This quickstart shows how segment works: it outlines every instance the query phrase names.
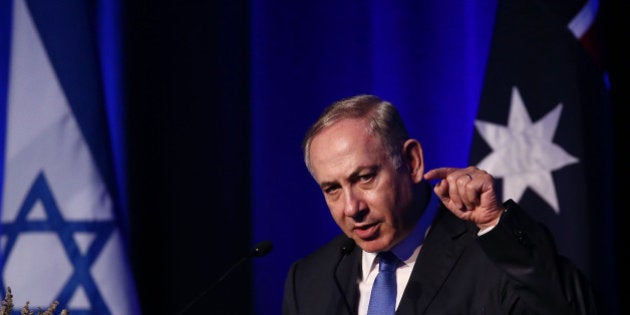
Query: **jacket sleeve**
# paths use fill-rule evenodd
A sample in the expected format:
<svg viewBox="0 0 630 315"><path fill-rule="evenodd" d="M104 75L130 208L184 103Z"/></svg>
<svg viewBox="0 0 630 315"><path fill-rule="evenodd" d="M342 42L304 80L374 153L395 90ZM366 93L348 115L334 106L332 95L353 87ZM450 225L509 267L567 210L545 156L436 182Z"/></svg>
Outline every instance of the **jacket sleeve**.
<svg viewBox="0 0 630 315"><path fill-rule="evenodd" d="M598 314L597 299L591 284L582 272L568 259L558 254L553 238L549 230L539 222L535 221L512 200L505 202L506 209L498 225L490 231L478 238L479 244L488 257L514 281L507 293L516 295L518 299L510 299L516 304L508 306L517 314Z"/></svg>

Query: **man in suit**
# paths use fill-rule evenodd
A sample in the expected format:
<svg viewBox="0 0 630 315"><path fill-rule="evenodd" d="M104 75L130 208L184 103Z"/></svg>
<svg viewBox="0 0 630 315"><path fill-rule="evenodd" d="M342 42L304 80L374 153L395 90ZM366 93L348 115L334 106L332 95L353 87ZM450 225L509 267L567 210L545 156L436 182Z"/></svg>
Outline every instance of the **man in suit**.
<svg viewBox="0 0 630 315"><path fill-rule="evenodd" d="M322 191L333 218L344 233L313 253L293 264L287 276L283 304L283 314L370 314L376 297L371 299L372 289L380 274L379 265L386 264L381 252L393 253L396 266L390 314L412 314L597 314L595 296L588 281L572 263L557 253L551 236L544 226L532 219L512 199L503 203L497 198L493 176L473 166L465 168L440 168L425 172L422 148L418 140L410 138L399 114L393 105L372 95L358 95L335 103L328 107L306 134L303 145L306 166ZM428 181L438 180L431 195L431 186Z"/></svg>

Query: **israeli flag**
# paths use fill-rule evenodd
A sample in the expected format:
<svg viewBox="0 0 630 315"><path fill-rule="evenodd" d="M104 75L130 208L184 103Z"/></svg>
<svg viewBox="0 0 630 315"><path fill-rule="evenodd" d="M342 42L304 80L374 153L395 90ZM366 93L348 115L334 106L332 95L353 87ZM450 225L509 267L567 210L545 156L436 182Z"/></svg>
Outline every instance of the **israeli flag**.
<svg viewBox="0 0 630 315"><path fill-rule="evenodd" d="M66 309L72 314L136 314L140 313L125 246L125 239L112 189L112 162L102 88L93 19L89 14L94 2L78 0L51 1L47 0L14 0L10 9L11 14L8 74L6 98L6 112L0 116L6 118L0 125L4 132L4 156L1 210L1 247L2 259L0 283L3 289L11 287L15 315L28 300L30 309L46 308L54 301L60 302L56 310Z"/></svg>

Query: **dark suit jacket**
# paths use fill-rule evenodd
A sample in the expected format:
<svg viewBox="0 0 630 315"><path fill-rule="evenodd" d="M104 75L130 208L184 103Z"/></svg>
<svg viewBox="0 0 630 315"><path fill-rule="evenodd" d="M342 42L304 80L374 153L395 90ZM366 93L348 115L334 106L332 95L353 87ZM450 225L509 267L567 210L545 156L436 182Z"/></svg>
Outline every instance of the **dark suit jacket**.
<svg viewBox="0 0 630 315"><path fill-rule="evenodd" d="M512 201L507 201L508 209L494 229L481 237L477 236L478 229L474 224L460 220L444 207L439 210L423 245L397 310L398 314L597 314L594 295L588 282L577 268L564 258L558 255L549 232L541 225L533 220ZM346 237L341 235L307 257L293 264L287 276L283 304L283 314L356 314L359 293L357 283L361 267L361 248L355 248L347 255L342 254L340 249Z"/></svg>

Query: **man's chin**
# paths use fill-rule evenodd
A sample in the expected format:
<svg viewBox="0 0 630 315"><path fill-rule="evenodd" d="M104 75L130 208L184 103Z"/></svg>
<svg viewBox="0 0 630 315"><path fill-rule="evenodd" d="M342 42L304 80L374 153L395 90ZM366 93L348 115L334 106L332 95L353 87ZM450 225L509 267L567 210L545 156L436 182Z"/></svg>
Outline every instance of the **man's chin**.
<svg viewBox="0 0 630 315"><path fill-rule="evenodd" d="M355 241L360 248L367 252L372 253L376 253L390 249L388 248L389 243L384 240L381 238L376 238L371 240L358 239L360 240L355 239Z"/></svg>

